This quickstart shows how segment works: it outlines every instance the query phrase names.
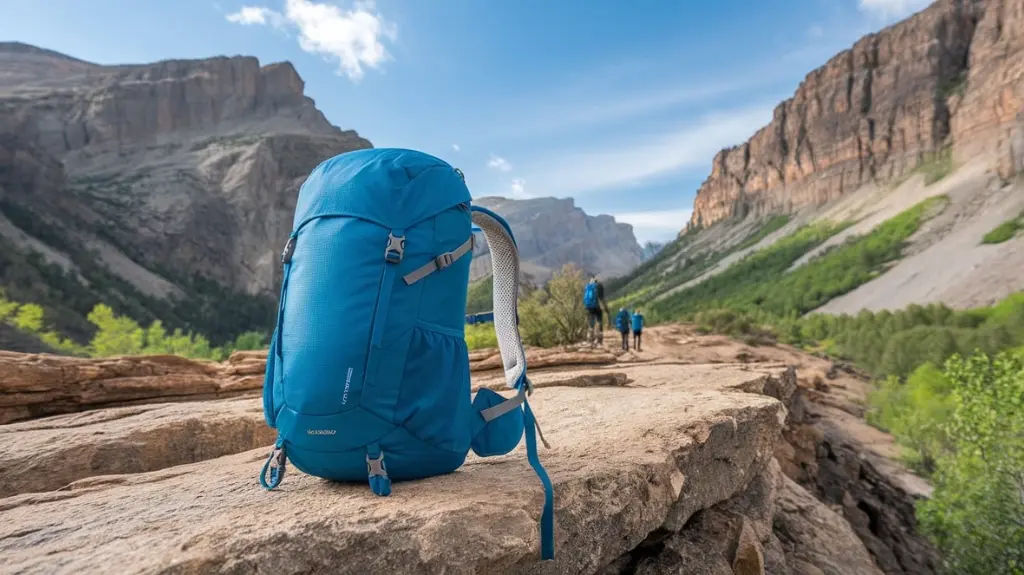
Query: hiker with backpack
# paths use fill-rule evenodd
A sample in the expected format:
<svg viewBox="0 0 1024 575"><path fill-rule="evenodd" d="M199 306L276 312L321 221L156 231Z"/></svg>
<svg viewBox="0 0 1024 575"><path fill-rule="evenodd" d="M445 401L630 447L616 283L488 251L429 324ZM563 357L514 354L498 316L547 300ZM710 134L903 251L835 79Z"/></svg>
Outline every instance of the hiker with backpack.
<svg viewBox="0 0 1024 575"><path fill-rule="evenodd" d="M588 340L592 348L595 344L599 346L603 344L603 322L602 307L605 314L611 317L604 299L604 291L603 286L595 274L586 285L584 289L583 303L588 313Z"/></svg>
<svg viewBox="0 0 1024 575"><path fill-rule="evenodd" d="M616 317L616 329L620 332L622 340L621 344L623 351L629 351L630 312L624 308L620 308Z"/></svg>
<svg viewBox="0 0 1024 575"><path fill-rule="evenodd" d="M638 308L632 315L631 320L634 342L634 347L635 351L640 352L641 350L641 339L644 322L644 317Z"/></svg>
<svg viewBox="0 0 1024 575"><path fill-rule="evenodd" d="M282 281L276 323L267 356L262 403L266 422L279 436L259 476L260 485L271 491L281 483L288 463L310 475L334 481L363 482L377 496L389 496L394 482L441 476L462 467L470 450L480 457L502 456L514 450L525 437L527 459L543 486L544 502L540 524L541 559L554 559L553 486L538 458L538 440L546 446L527 396L533 391L518 326L519 254L511 228L498 214L473 204L462 172L436 157L412 150L371 148L340 154L319 164L300 187L291 231L281 255ZM493 318L510 398L483 387L472 396L464 324L470 266L476 231L481 231L490 249L494 275ZM308 481L275 496L298 503ZM320 491L320 496L336 497L337 491Z"/></svg>

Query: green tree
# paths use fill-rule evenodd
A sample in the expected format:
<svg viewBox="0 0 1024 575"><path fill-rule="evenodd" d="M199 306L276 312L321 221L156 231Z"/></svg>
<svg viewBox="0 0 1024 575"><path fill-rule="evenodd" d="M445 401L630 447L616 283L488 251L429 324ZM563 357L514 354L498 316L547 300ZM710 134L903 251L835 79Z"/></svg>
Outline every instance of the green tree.
<svg viewBox="0 0 1024 575"><path fill-rule="evenodd" d="M952 448L943 424L952 414L952 401L950 395L951 384L943 372L931 362L917 368L904 383L897 377L891 376L882 382L874 392L869 395L869 410L867 416L869 422L892 433L905 451L903 457L912 467L926 475L930 475L935 471L937 459L949 453Z"/></svg>
<svg viewBox="0 0 1024 575"><path fill-rule="evenodd" d="M123 355L139 355L145 348L145 331L131 318L124 316L118 316L114 313L113 309L105 304L97 304L86 318L97 327L97 331L90 344L91 355L101 357Z"/></svg>
<svg viewBox="0 0 1024 575"><path fill-rule="evenodd" d="M19 329L34 334L39 334L43 329L43 311L42 307L36 304L21 304L13 318L13 325Z"/></svg>
<svg viewBox="0 0 1024 575"><path fill-rule="evenodd" d="M938 460L934 478L935 490L932 497L918 504L918 516L922 528L942 551L950 572L985 575L1024 574L1024 358L1021 354L1004 352L992 358L984 353L964 359L956 355L946 362L946 372L951 388L952 415L944 420L944 430L952 447L949 453Z"/></svg>
<svg viewBox="0 0 1024 575"><path fill-rule="evenodd" d="M579 342L585 338L587 330L587 314L582 302L582 296L586 282L582 271L571 264L567 264L552 276L546 287L548 297L545 306L545 311L554 325L554 339L556 344L567 344Z"/></svg>

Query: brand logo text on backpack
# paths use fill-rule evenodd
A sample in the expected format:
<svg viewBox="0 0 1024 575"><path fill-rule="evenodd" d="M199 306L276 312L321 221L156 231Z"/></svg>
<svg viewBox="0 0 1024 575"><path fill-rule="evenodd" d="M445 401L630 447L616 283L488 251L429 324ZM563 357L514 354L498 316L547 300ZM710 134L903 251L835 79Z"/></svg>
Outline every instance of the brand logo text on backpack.
<svg viewBox="0 0 1024 575"><path fill-rule="evenodd" d="M307 435L334 435L338 432L334 429L307 429Z"/></svg>
<svg viewBox="0 0 1024 575"><path fill-rule="evenodd" d="M348 367L344 388L343 390L342 403L343 405L347 404L351 381L353 373L353 367Z"/></svg>

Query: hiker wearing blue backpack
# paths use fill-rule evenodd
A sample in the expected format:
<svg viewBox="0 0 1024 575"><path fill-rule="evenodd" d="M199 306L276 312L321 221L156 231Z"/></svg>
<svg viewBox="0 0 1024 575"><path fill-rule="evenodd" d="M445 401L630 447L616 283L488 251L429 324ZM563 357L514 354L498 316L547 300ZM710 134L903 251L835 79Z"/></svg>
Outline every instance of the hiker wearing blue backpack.
<svg viewBox="0 0 1024 575"><path fill-rule="evenodd" d="M632 315L631 320L634 342L634 347L635 351L640 352L641 350L641 339L644 322L644 317L638 308Z"/></svg>
<svg viewBox="0 0 1024 575"><path fill-rule="evenodd" d="M603 345L603 322L602 307L605 313L611 318L604 298L604 293L603 286L595 274L586 285L584 289L583 300L584 306L588 313L588 340L591 347Z"/></svg>
<svg viewBox="0 0 1024 575"><path fill-rule="evenodd" d="M527 397L533 390L518 326L519 253L511 228L498 214L473 204L462 172L434 156L404 149L365 149L336 155L315 168L299 189L292 230L281 255L283 270L277 318L267 357L263 394L265 422L279 434L258 482L269 491L281 483L288 463L309 475L335 481L367 483L375 496L389 496L393 481L423 479L452 472L462 467L470 450L482 458L509 454L525 438L527 460L538 476L545 495L540 524L541 559L554 558L553 486L538 458L538 439L546 446ZM481 232L489 247L493 266L493 318L510 398L484 387L471 394L469 362L465 335L467 288L476 230ZM301 483L275 496L300 503L308 483ZM318 490L320 497L337 497L338 492ZM358 497L349 491L342 498Z"/></svg>
<svg viewBox="0 0 1024 575"><path fill-rule="evenodd" d="M630 312L624 308L620 308L616 317L616 329L620 332L622 340L621 346L624 351L629 351Z"/></svg>

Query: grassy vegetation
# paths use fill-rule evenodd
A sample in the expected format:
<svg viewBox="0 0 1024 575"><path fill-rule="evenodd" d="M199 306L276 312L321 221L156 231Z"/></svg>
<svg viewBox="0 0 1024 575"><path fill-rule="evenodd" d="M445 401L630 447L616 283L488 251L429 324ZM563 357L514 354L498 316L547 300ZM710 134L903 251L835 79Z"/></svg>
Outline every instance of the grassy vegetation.
<svg viewBox="0 0 1024 575"><path fill-rule="evenodd" d="M18 302L10 299L0 289L0 323L34 336L54 349L70 355L100 357L123 355L171 354L189 358L222 360L235 350L263 349L266 344L266 334L257 332L242 333L231 343L218 347L212 345L206 337L176 329L169 333L159 320L155 320L147 327L141 326L131 318L117 315L109 306L99 303L88 313L87 320L96 328L89 344L83 345L62 336L44 321L44 309L39 304Z"/></svg>
<svg viewBox="0 0 1024 575"><path fill-rule="evenodd" d="M982 243L989 244L999 244L1014 238L1020 230L1024 230L1024 211L1016 217L1004 222L986 234L982 239Z"/></svg>
<svg viewBox="0 0 1024 575"><path fill-rule="evenodd" d="M730 251L730 252L740 251L755 245L769 235L785 226L790 220L790 215L773 215L753 234Z"/></svg>
<svg viewBox="0 0 1024 575"><path fill-rule="evenodd" d="M471 314L479 313L489 311L493 309L493 276L487 276L486 278L470 283L468 287L466 313Z"/></svg>
<svg viewBox="0 0 1024 575"><path fill-rule="evenodd" d="M926 214L931 214L936 206L947 200L940 197L924 201L880 225L864 236L850 238L844 244L832 248L792 271L787 271L797 260L848 225L824 222L806 226L769 247L752 254L722 272L692 287L650 304L650 316L659 319L692 319L699 312L720 309L738 311L758 318L763 323L777 323L781 319L798 317L874 278L890 263L898 258L905 242L919 227Z"/></svg>
<svg viewBox="0 0 1024 575"><path fill-rule="evenodd" d="M789 222L789 215L771 216L756 230L736 246L720 252L700 251L681 259L678 255L687 251L700 232L696 229L685 233L668 245L654 257L642 264L631 273L605 282L611 305L615 307L623 306L630 307L645 304L658 295L698 277L716 265L724 258L730 254L754 245Z"/></svg>

